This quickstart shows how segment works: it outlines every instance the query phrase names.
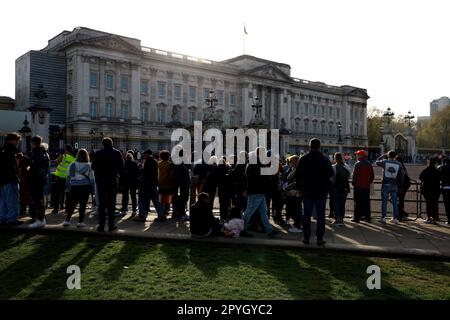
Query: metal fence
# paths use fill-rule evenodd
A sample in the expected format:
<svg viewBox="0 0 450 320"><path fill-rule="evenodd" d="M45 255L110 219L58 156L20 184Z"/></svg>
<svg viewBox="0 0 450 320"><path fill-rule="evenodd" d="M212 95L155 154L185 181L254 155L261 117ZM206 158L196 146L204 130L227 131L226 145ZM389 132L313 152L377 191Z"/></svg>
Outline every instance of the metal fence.
<svg viewBox="0 0 450 320"><path fill-rule="evenodd" d="M413 220L422 219L426 219L426 214L425 201L422 194L420 192L420 181L411 178L411 186L408 190L405 197L405 205L404 209L408 214L408 218ZM381 206L382 202L381 189L381 180L374 180L374 187L371 193L371 212L377 216L377 214L381 216ZM349 213L353 214L354 208L354 198L353 187L348 195L346 205L346 213L349 214ZM446 217L444 203L441 193L439 200L439 214L441 219ZM392 215L392 206L390 201L388 202L387 213ZM329 210L329 200L326 208Z"/></svg>

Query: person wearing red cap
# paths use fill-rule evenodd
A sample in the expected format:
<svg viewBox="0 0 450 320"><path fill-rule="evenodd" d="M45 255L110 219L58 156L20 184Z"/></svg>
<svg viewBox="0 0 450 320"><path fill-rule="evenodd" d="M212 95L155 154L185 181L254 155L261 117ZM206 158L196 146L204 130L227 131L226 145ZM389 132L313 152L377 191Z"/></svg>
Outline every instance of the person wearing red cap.
<svg viewBox="0 0 450 320"><path fill-rule="evenodd" d="M358 223L363 216L368 223L371 219L370 194L370 187L374 180L374 172L372 164L367 160L367 154L365 150L358 150L355 154L357 157L357 161L354 167L352 178L352 184L354 188L354 217L352 221Z"/></svg>

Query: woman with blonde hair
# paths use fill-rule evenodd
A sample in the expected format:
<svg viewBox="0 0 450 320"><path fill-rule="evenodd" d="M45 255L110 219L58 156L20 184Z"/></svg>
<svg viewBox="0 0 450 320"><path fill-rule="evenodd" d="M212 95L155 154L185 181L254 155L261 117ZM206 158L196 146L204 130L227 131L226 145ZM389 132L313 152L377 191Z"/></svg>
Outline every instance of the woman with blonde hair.
<svg viewBox="0 0 450 320"><path fill-rule="evenodd" d="M78 228L85 227L84 219L85 215L86 207L90 193L92 192L94 184L94 174L91 165L88 153L86 149L80 149L77 154L75 162L72 163L69 168L69 174L67 180L67 188L69 191L69 196L68 207L66 210L66 219L62 226L68 227L71 225L70 220L77 204L79 203L79 221L77 225Z"/></svg>

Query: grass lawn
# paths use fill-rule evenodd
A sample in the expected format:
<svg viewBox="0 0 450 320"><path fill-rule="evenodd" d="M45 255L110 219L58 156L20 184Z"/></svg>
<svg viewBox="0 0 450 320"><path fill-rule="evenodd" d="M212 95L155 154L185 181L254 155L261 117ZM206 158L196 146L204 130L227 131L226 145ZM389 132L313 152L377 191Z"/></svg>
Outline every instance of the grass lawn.
<svg viewBox="0 0 450 320"><path fill-rule="evenodd" d="M386 299L390 298L407 299L450 299L450 263L407 259L379 258L326 253L322 254L280 249L255 247L221 247L217 245L172 242L160 243L141 240L115 240L104 237L60 233L42 234L7 232L0 233L0 299ZM366 268L373 263L381 267L382 290L368 290L366 286ZM66 268L74 264L81 268L81 290L68 290L66 286Z"/></svg>

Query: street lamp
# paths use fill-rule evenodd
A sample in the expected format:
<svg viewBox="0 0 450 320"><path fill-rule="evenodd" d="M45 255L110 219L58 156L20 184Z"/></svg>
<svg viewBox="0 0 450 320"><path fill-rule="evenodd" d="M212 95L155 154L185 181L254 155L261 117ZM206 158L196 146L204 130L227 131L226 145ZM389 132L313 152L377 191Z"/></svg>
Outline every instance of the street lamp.
<svg viewBox="0 0 450 320"><path fill-rule="evenodd" d="M389 125L391 121L391 120L395 114L394 113L389 106L385 112L384 111L383 117L387 120L387 124Z"/></svg>
<svg viewBox="0 0 450 320"><path fill-rule="evenodd" d="M94 149L94 138L96 133L95 129L91 129L89 135L90 133L91 141L91 151L95 150Z"/></svg>
<svg viewBox="0 0 450 320"><path fill-rule="evenodd" d="M380 153L383 154L384 154L384 142L383 135L384 127L382 126L380 126Z"/></svg>
<svg viewBox="0 0 450 320"><path fill-rule="evenodd" d="M407 122L409 127L411 127L411 123L412 119L416 118L414 117L416 116L412 115L411 111L408 111L407 115L405 116L404 117L405 122Z"/></svg>
<svg viewBox="0 0 450 320"><path fill-rule="evenodd" d="M341 123L339 123L337 124L338 132L338 138L339 152L342 153L342 144L343 144L341 132L342 131L342 127Z"/></svg>
<svg viewBox="0 0 450 320"><path fill-rule="evenodd" d="M218 99L216 97L215 92L212 88L209 92L208 98L205 99L205 101L212 112L213 112L216 105L218 101Z"/></svg>
<svg viewBox="0 0 450 320"><path fill-rule="evenodd" d="M257 96L253 99L252 109L255 111L255 120L260 120L262 117L261 113L262 107L261 99Z"/></svg>

